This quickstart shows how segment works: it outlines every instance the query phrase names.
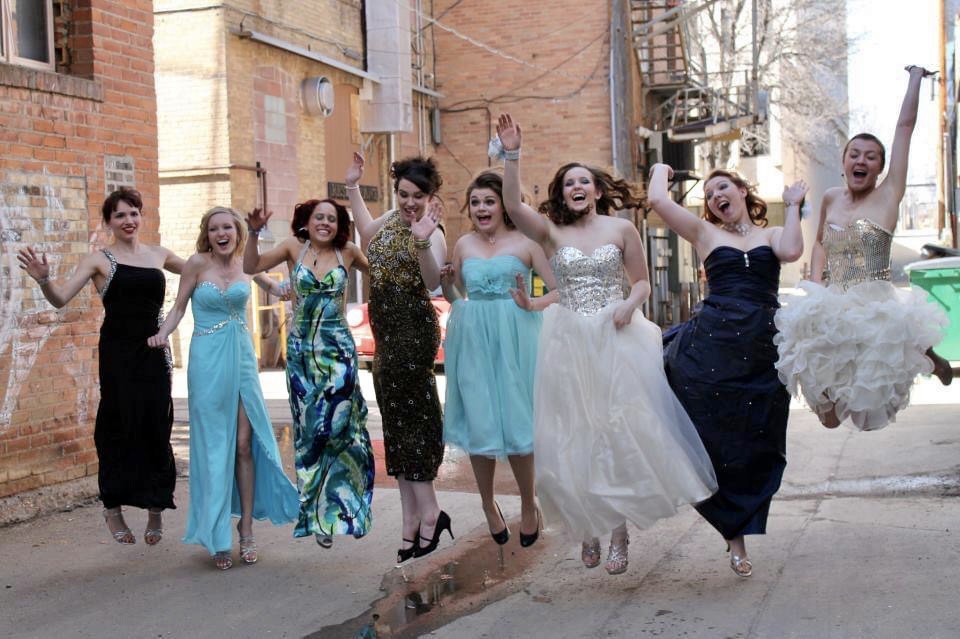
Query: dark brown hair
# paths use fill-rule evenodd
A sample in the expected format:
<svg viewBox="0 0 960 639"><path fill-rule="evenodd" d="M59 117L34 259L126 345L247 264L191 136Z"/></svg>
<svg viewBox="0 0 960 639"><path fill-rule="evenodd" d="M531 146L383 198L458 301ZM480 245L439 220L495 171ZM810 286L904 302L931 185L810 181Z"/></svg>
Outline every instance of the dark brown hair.
<svg viewBox="0 0 960 639"><path fill-rule="evenodd" d="M400 180L405 179L413 183L423 192L428 195L432 195L439 189L443 182L433 159L416 156L394 162L391 167L390 174L394 181L394 191L398 190Z"/></svg>
<svg viewBox="0 0 960 639"><path fill-rule="evenodd" d="M595 204L597 215L609 215L612 211L639 207L640 200L629 183L613 176L609 173L598 168L575 162L571 162L560 167L548 186L548 199L539 205L539 211L547 215L555 224L562 225L570 224L586 214L587 210L578 213L571 210L566 206L563 196L564 179L567 172L575 168L583 168L591 173L595 185L600 194Z"/></svg>
<svg viewBox="0 0 960 639"><path fill-rule="evenodd" d="M761 227L765 227L769 224L766 218L767 208L766 202L757 195L754 187L736 173L720 169L714 169L708 176L704 182L704 187L711 180L720 176L731 181L735 186L746 190L745 202L750 220L755 224ZM704 200L704 219L713 224L719 224L723 221L710 211L708 202Z"/></svg>
<svg viewBox="0 0 960 639"><path fill-rule="evenodd" d="M104 201L101 209L102 217L104 223L109 223L111 216L116 210L118 204L121 200L142 213L142 198L140 192L130 187L120 187L118 190L111 192Z"/></svg>
<svg viewBox="0 0 960 639"><path fill-rule="evenodd" d="M476 175L466 189L465 194L465 201L460 211L469 213L469 202L472 191L478 189L490 189L496 194L501 203L503 209L503 179L501 174L491 170L483 171ZM515 226L504 208L503 211L503 220L506 227L513 230Z"/></svg>
<svg viewBox="0 0 960 639"><path fill-rule="evenodd" d="M309 240L309 233L306 227L310 218L318 206L323 203L331 204L335 208L337 219L337 230L333 242L333 246L338 249L343 248L346 244L350 237L350 216L346 208L331 198L324 199L312 199L295 205L291 228L293 235L302 240Z"/></svg>
<svg viewBox="0 0 960 639"><path fill-rule="evenodd" d="M885 167L885 148L882 142L875 135L864 132L851 137L845 145L842 153L841 160L845 159L849 145L855 140L863 140L875 143L880 148L881 164L881 172Z"/></svg>

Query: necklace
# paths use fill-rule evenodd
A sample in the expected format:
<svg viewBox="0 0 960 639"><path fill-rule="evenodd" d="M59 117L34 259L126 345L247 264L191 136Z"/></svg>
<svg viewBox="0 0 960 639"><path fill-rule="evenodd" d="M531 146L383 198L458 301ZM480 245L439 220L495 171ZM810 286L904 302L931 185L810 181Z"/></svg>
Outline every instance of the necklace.
<svg viewBox="0 0 960 639"><path fill-rule="evenodd" d="M741 236L745 236L752 232L754 225L751 223L723 223L722 228L728 232L735 233Z"/></svg>
<svg viewBox="0 0 960 639"><path fill-rule="evenodd" d="M480 235L485 238L487 242L491 245L495 245L497 240L496 236L495 234L489 235L480 232Z"/></svg>
<svg viewBox="0 0 960 639"><path fill-rule="evenodd" d="M314 254L313 260L313 264L314 270L316 270L320 256L319 250L311 243L309 243L309 250Z"/></svg>

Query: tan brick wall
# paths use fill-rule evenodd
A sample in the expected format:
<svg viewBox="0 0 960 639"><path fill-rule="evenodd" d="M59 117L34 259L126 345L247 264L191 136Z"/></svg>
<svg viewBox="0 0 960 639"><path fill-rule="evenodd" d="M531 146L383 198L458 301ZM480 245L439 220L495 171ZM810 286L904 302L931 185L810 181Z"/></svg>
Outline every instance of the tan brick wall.
<svg viewBox="0 0 960 639"><path fill-rule="evenodd" d="M458 212L464 200L464 190L473 173L489 166L486 143L495 132L496 119L500 112L509 111L521 124L524 136L522 169L524 185L540 199L545 199L547 187L557 167L573 160L609 167L612 158L609 83L609 3L596 0L539 0L520 4L512 0L489 0L481 5L443 0L433 6L442 23L521 62L501 57L437 27L433 31L437 56L436 89L446 96L441 100L443 144L437 153L445 181L443 195L447 202L448 242L451 247L461 232L469 232L470 222Z"/></svg>
<svg viewBox="0 0 960 639"><path fill-rule="evenodd" d="M62 309L56 310L42 298L37 286L16 267L15 251L29 245L46 252L56 278L70 273L84 253L110 242L100 226L100 207L105 194L104 154L128 156L133 160L135 184L144 196L145 225L140 234L145 242L157 241L157 150L152 38L152 3L145 0L89 0L73 10L70 37L73 76L41 72L0 64L0 182L0 394L0 497L96 473L97 461L92 439L93 421L99 396L96 352L102 308L90 286Z"/></svg>

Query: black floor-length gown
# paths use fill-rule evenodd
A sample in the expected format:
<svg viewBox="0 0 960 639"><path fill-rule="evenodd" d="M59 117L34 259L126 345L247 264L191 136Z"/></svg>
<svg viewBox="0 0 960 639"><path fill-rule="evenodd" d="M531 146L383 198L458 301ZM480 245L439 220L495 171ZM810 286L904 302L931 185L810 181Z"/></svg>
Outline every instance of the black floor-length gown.
<svg viewBox="0 0 960 639"><path fill-rule="evenodd" d="M166 350L149 348L146 340L158 330L165 290L165 279L162 270L118 264L112 254L104 250L111 263L111 274L102 293L105 316L100 332L99 351L100 402L97 413L94 437L99 460L99 486L101 499L106 509L126 505L144 508L175 508L173 497L176 473L170 438L173 419L170 367Z"/></svg>
<svg viewBox="0 0 960 639"><path fill-rule="evenodd" d="M774 367L778 355L772 339L776 332L773 318L779 306L777 296L781 263L768 245L755 248L747 252L721 245L704 260L709 292L696 316L665 334L665 364L668 380L697 429L713 463L719 487L716 494L696 508L727 540L745 534L764 534L771 498L778 491L785 466L786 430L790 398Z"/></svg>

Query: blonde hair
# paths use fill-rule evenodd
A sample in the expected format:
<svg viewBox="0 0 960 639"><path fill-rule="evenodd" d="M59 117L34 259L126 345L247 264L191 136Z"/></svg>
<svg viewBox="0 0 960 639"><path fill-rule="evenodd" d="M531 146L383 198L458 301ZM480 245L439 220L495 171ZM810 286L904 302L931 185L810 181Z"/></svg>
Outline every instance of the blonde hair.
<svg viewBox="0 0 960 639"><path fill-rule="evenodd" d="M221 213L229 214L233 219L234 224L237 234L237 245L233 254L233 258L243 254L247 233L246 228L242 217L239 212L231 208L219 206L215 206L206 212L201 219L200 224L200 230L196 244L196 249L198 253L205 253L211 251L212 247L209 240L209 222L212 216Z"/></svg>

